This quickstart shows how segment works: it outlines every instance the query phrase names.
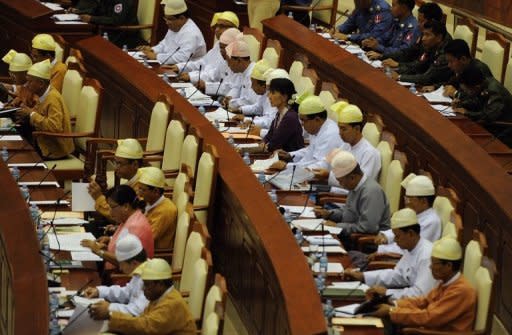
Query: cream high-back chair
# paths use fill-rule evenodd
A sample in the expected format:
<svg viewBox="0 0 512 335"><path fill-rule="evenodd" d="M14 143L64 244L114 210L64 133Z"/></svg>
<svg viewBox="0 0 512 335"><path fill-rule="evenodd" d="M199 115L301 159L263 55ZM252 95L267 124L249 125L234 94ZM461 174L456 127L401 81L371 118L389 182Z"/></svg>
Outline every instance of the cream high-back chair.
<svg viewBox="0 0 512 335"><path fill-rule="evenodd" d="M290 79L294 84L296 87L299 83L299 79L303 77L303 72L305 68L304 64L303 62L299 60L294 60L290 66L289 71L289 75Z"/></svg>
<svg viewBox="0 0 512 335"><path fill-rule="evenodd" d="M487 324L489 319L489 310L491 303L492 294L493 288L493 275L489 269L481 265L475 272L475 281L474 286L477 292L477 309L474 330L478 332L482 332L489 328ZM492 268L492 261L491 266Z"/></svg>
<svg viewBox="0 0 512 335"><path fill-rule="evenodd" d="M176 232L175 236L173 252L171 267L173 272L180 272L182 268L186 245L191 229L191 220L194 219L193 211L191 203L187 206L187 210L185 210L179 215L178 215Z"/></svg>
<svg viewBox="0 0 512 335"><path fill-rule="evenodd" d="M180 171L177 176L174 182L172 193L172 202L177 203L179 198L183 192L188 191L190 188L190 179L189 175L190 174L185 171Z"/></svg>
<svg viewBox="0 0 512 335"><path fill-rule="evenodd" d="M203 330L208 327L208 323L207 319L209 315L215 312L216 306L219 302L223 308L225 305L227 294L227 288L225 278L221 275L217 273L215 276L215 281L213 285L209 289L204 302L203 317L202 328Z"/></svg>
<svg viewBox="0 0 512 335"><path fill-rule="evenodd" d="M177 214L178 216L186 210L189 202L190 196L188 192L182 192L177 196L175 204L177 209Z"/></svg>
<svg viewBox="0 0 512 335"><path fill-rule="evenodd" d="M220 326L220 320L219 315L215 312L213 312L208 315L205 315L203 325L201 329L201 335L217 335L219 334Z"/></svg>
<svg viewBox="0 0 512 335"><path fill-rule="evenodd" d="M487 248L487 244L486 240L485 235L477 230L473 230L473 238L466 246L464 255L463 272L465 278L475 287L476 282L475 273L482 263L482 259Z"/></svg>
<svg viewBox="0 0 512 335"><path fill-rule="evenodd" d="M185 135L186 129L183 123L177 120L171 120L168 126L166 131L165 138L164 150L162 158L162 165L161 167L164 172L169 171L177 171L180 167L180 162L183 143ZM168 179L167 182L168 184L172 185L172 179Z"/></svg>
<svg viewBox="0 0 512 335"><path fill-rule="evenodd" d="M151 44L153 35L153 26L155 22L155 18L157 18L157 12L159 4L158 5L159 1L155 0L139 0L138 3L137 16L139 25L146 26L146 29L141 29L141 37L147 42Z"/></svg>
<svg viewBox="0 0 512 335"><path fill-rule="evenodd" d="M454 210L454 206L448 198L444 196L437 196L434 201L433 206L434 209L440 218L441 220L442 228L444 231L446 223L450 222L450 218Z"/></svg>
<svg viewBox="0 0 512 335"><path fill-rule="evenodd" d="M498 81L503 82L505 69L505 61L508 61L510 50L510 42L505 39L502 35L495 33L491 32L487 32L486 37L482 50L481 61L488 65L493 75Z"/></svg>
<svg viewBox="0 0 512 335"><path fill-rule="evenodd" d="M264 36L262 32L258 29L254 28L244 27L243 30L243 40L248 44L250 52L250 58L252 62L258 61L261 54L261 47L264 40Z"/></svg>
<svg viewBox="0 0 512 335"><path fill-rule="evenodd" d="M395 159L389 165L387 173L386 182L384 190L389 202L390 212L392 214L399 209L400 200L401 196L401 189L402 191L401 183L403 179L404 172L404 168L399 160Z"/></svg>
<svg viewBox="0 0 512 335"><path fill-rule="evenodd" d="M262 54L261 59L266 59L272 68L279 68L282 52L282 47L279 41L270 39L267 39L266 45L265 49Z"/></svg>
<svg viewBox="0 0 512 335"><path fill-rule="evenodd" d="M72 119L76 117L77 112L79 108L80 101L80 97L84 79L81 73L76 69L68 65L68 70L67 70L63 80L63 86L61 94L63 98L65 104L68 109L69 114Z"/></svg>
<svg viewBox="0 0 512 335"><path fill-rule="evenodd" d="M469 47L472 55L474 56L476 52L479 29L472 19L468 18L461 18L457 17L457 24L454 31L453 36L454 39L461 39L465 41Z"/></svg>
<svg viewBox="0 0 512 335"><path fill-rule="evenodd" d="M183 142L182 151L180 159L180 165L186 164L189 168L193 178L195 176L197 167L197 158L199 154L200 144L200 139L196 136L192 134L188 134L185 138Z"/></svg>
<svg viewBox="0 0 512 335"><path fill-rule="evenodd" d="M307 94L314 95L315 89L315 85L310 77L302 77L300 78L299 78L298 82L295 86L297 93L298 97L299 96L303 94Z"/></svg>
<svg viewBox="0 0 512 335"><path fill-rule="evenodd" d="M208 248L209 235L205 226L201 224L197 223L193 225L192 231L188 237L183 260L182 270L180 275L172 276L180 280L177 286L181 293L189 292L192 290L194 279L194 266L196 261L201 257L202 248Z"/></svg>
<svg viewBox="0 0 512 335"><path fill-rule="evenodd" d="M206 248L202 248L201 257L194 262L193 267L193 273L191 286L190 295L187 300L192 315L196 322L200 321L202 314L206 288L206 284L209 277L211 277L212 269L212 257L210 252Z"/></svg>
<svg viewBox="0 0 512 335"><path fill-rule="evenodd" d="M193 203L195 215L200 223L205 224L207 223L209 210L213 199L217 175L218 156L215 147L207 144L206 150L203 152L199 161L197 175L194 192L194 198Z"/></svg>
<svg viewBox="0 0 512 335"><path fill-rule="evenodd" d="M363 127L362 132L363 137L375 147L377 147L379 143L381 135L381 133L379 129L375 123L371 122L367 122Z"/></svg>
<svg viewBox="0 0 512 335"><path fill-rule="evenodd" d="M379 183L384 190L385 188L388 174L389 166L391 162L393 154L393 152L388 142L386 141L381 141L377 146L377 150L379 151L381 159L381 169L379 177Z"/></svg>
<svg viewBox="0 0 512 335"><path fill-rule="evenodd" d="M163 152L164 147L170 112L170 107L171 103L168 101L166 96L161 95L158 100L155 104L152 110L151 115L146 144L145 150L148 152Z"/></svg>

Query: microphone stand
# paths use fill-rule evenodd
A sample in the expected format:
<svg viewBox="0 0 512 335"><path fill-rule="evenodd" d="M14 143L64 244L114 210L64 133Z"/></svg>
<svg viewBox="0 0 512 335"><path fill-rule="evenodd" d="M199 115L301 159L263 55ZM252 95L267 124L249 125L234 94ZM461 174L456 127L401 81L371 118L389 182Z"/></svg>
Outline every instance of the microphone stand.
<svg viewBox="0 0 512 335"><path fill-rule="evenodd" d="M173 56L174 56L175 53L181 49L181 46L179 46L164 60L161 64L161 65L165 65L168 60Z"/></svg>

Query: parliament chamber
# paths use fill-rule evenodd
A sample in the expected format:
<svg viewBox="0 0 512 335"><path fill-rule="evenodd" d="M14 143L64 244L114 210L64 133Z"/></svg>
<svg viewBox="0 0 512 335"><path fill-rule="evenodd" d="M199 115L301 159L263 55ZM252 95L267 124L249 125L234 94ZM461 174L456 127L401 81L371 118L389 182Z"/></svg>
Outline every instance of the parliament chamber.
<svg viewBox="0 0 512 335"><path fill-rule="evenodd" d="M64 57L72 53L81 55L86 77L96 79L103 86L99 137L112 138L147 138L155 102L162 101L168 103L169 113L168 121L178 120L184 124L187 134L194 134L200 141L199 152L212 151L216 164L211 196L199 211L206 212L205 218L210 236L214 272L222 274L226 278L230 301L237 319L240 334L327 334L321 301L307 262L289 227L254 174L226 139L186 98L165 82L155 69L149 68L94 32L92 24L58 25L51 20L49 11L36 0L14 1L0 0L0 50L3 55L11 48L27 52L33 35L43 32L62 35ZM273 45L278 51L278 66L287 69L299 58L309 71L316 94L328 89L336 99L342 98L360 106L368 118L393 137L395 158L404 162L404 174L421 171L429 174L438 188L452 191L454 212L462 223L460 241L464 246L473 239L475 230L482 232L487 238L486 256L495 261L496 269L489 316L485 333L490 333L492 318L497 318L510 333L512 329L512 234L509 225L512 221L512 151L479 125L461 116L445 117L438 113L422 97L414 95L376 69L314 32L283 15L263 21L262 53L265 45ZM28 209L6 165L0 164L0 183L4 189L0 225L0 287L1 334L48 334L48 295L45 271ZM214 36L207 29L212 13L221 10L235 10L245 21L244 6L228 1L192 1L188 3L195 19L211 42ZM70 287L79 288L87 279L98 280L93 271L85 271L75 279L63 279ZM21 154L11 162L36 162L41 159L27 147L22 147ZM346 327L344 334L383 334L382 330L371 327ZM64 193L50 194L45 190L39 190L33 194L44 199L61 199ZM280 191L279 198L297 197L296 204L302 204L307 195L298 195ZM42 175L29 173L30 181L40 181ZM45 209L51 212L59 206L58 202ZM161 26L152 30L162 36ZM6 71L2 64L0 76L6 76Z"/></svg>

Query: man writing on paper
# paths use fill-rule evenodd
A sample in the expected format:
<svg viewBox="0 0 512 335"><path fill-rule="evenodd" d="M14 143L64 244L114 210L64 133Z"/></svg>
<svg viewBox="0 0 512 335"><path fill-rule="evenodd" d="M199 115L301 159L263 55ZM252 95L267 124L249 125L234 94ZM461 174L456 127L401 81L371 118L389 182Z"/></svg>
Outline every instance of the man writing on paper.
<svg viewBox="0 0 512 335"><path fill-rule="evenodd" d="M206 44L203 36L201 32L190 16L185 0L166 0L164 8L164 19L167 25L168 30L163 40L153 47L144 46L139 48L145 53L149 59L156 59L162 64L174 64L197 60L206 54Z"/></svg>
<svg viewBox="0 0 512 335"><path fill-rule="evenodd" d="M344 246L350 250L351 246L350 234L357 233L375 234L379 231L390 229L390 216L389 203L383 190L379 184L371 178L368 178L362 171L354 156L350 152L344 151L340 151L333 159L331 164L334 175L342 187L349 190L346 205L342 208L330 210L319 209L315 209L315 214L319 217L329 220L326 224L333 225L343 228L340 237Z"/></svg>
<svg viewBox="0 0 512 335"><path fill-rule="evenodd" d="M143 163L143 149L139 142L135 139L129 139L117 140L118 144L115 153L115 175L120 178L127 180L126 184L137 191L137 187L138 177L137 172ZM111 220L110 208L100 186L95 180L91 180L88 191L91 196L95 201L95 207L96 211L105 217Z"/></svg>
<svg viewBox="0 0 512 335"><path fill-rule="evenodd" d="M391 219L391 227L393 231L397 245L404 250L404 255L393 269L389 269L363 272L348 270L344 272L344 278L355 279L365 283L371 287L367 294L369 295L376 294L381 296L390 295L393 300L405 297L413 297L425 295L433 289L436 283L430 270L432 243L420 236L421 227L418 223L417 215L412 209L406 208L394 213Z"/></svg>
<svg viewBox="0 0 512 335"><path fill-rule="evenodd" d="M48 34L38 34L32 39L31 50L31 55L33 63L41 62L48 59L51 63L50 83L58 92L62 92L62 87L65 74L67 70L67 65L58 60L55 55L55 51L57 47L57 44L52 36Z"/></svg>
<svg viewBox="0 0 512 335"><path fill-rule="evenodd" d="M119 267L124 274L132 276L129 282L123 287L117 285L92 287L87 288L84 292L84 296L89 299L96 298L102 298L106 300L95 304L90 307L90 313L93 318L102 318L108 316L109 312L115 311L137 316L141 314L147 306L149 302L144 295L143 290L143 283L140 274L137 270L147 259L147 257L140 240L135 235L127 234L116 244L115 253L117 259L119 263Z"/></svg>
<svg viewBox="0 0 512 335"><path fill-rule="evenodd" d="M71 128L70 117L61 94L50 83L52 67L50 61L47 59L31 66L27 73L27 88L35 95L39 97L38 101L33 108L25 106L16 113L17 118L22 124L29 125L35 130L44 132L55 133L71 133ZM69 154L74 151L74 144L72 139L63 137L59 138L42 135L35 139L36 148L44 159L60 159L64 158Z"/></svg>
<svg viewBox="0 0 512 335"><path fill-rule="evenodd" d="M345 144L339 136L338 127L335 122L327 117L327 112L321 100L318 96L306 96L299 98L299 118L306 132L311 135L309 146L289 153L281 149L278 150L279 160L270 167L271 169L284 170L289 162L289 164L313 170L328 167L324 158L330 151Z"/></svg>
<svg viewBox="0 0 512 335"><path fill-rule="evenodd" d="M138 170L139 178L138 195L143 198L146 204L144 213L150 223L153 236L155 249L172 249L174 244L177 220L177 209L175 205L171 200L164 196L165 178L164 174L161 169L154 167L143 167Z"/></svg>
<svg viewBox="0 0 512 335"><path fill-rule="evenodd" d="M394 306L386 304L380 305L378 310L372 314L378 317L389 317L393 324L402 327L423 327L428 330L456 331L460 332L471 331L474 324L477 298L475 290L459 271L462 261L462 248L457 240L447 237L436 241L433 245L431 257L431 270L433 278L442 282L426 295L422 296L397 300Z"/></svg>
<svg viewBox="0 0 512 335"><path fill-rule="evenodd" d="M141 277L144 282L144 294L150 303L143 313L137 317L127 314L119 312L111 312L105 316L95 318L98 319L108 319L109 331L126 335L143 335L162 334L169 335L173 334L188 335L192 335L196 334L196 325L187 304L178 291L173 287L172 276L172 270L168 263L162 259L155 258L147 261L136 271L141 273Z"/></svg>

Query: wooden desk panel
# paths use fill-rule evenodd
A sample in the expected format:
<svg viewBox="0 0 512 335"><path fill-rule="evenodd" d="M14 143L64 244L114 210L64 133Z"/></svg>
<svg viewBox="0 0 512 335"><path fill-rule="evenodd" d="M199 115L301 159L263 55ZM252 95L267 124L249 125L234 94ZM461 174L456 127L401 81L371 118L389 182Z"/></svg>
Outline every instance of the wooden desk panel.
<svg viewBox="0 0 512 335"><path fill-rule="evenodd" d="M103 136L146 136L152 106L162 92L167 94L173 102L174 113L179 113L185 121L197 128L206 143L214 145L219 153L219 175L209 229L212 239L212 252L215 270L225 276L234 305L251 334L323 334L326 329L319 298L310 273L304 258L287 226L262 187L240 157L214 127L182 97L155 74L111 44L99 37L93 37L77 42L76 46L84 55L85 65L91 76L100 80L105 88L104 109L101 127Z"/></svg>
<svg viewBox="0 0 512 335"><path fill-rule="evenodd" d="M284 48L284 67L289 69L294 53L301 52L308 56L312 67L316 70L322 80L338 83L343 97L358 105L366 112L381 115L387 128L396 135L398 142L398 149L407 153L413 171L422 168L432 173L435 184L453 187L461 199L460 213L464 221L464 242L471 240L473 229L477 228L485 231L490 246L488 254L497 262L499 274L506 272L504 260L512 258L510 249L500 247L511 242L504 233L508 230L512 221L512 181L505 171L496 161L460 129L465 127L476 128L463 121L454 124L433 110L424 99L411 95L406 88L399 86L380 71L375 69L338 47L334 52L332 43L311 32L306 28L284 16L278 16L264 22L264 33L269 38L280 40ZM512 314L509 303L501 290L509 278L500 275L495 302L495 311L508 329L512 331Z"/></svg>

